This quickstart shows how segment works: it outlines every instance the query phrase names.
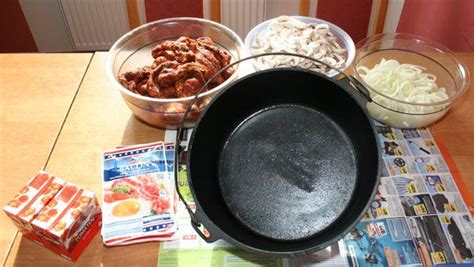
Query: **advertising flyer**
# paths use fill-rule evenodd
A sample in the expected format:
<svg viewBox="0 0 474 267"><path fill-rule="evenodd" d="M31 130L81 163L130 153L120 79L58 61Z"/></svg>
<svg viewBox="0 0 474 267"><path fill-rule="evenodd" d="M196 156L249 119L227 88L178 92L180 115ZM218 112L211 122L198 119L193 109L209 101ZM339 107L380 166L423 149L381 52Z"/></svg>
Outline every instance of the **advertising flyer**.
<svg viewBox="0 0 474 267"><path fill-rule="evenodd" d="M401 206L397 196L384 196L377 194L369 207L369 209L365 218L376 219L395 217L403 216L403 207Z"/></svg>
<svg viewBox="0 0 474 267"><path fill-rule="evenodd" d="M421 255L422 260L425 266L435 264L456 263L456 261L450 247L447 239L441 226L438 216L433 215L431 216L420 216L408 218L408 225L409 227L416 245Z"/></svg>
<svg viewBox="0 0 474 267"><path fill-rule="evenodd" d="M393 218L391 219L386 219L369 221L365 221L361 223L350 233L344 238L347 248L347 256L351 264L355 266L399 266L416 264L420 264L420 261L417 250L410 234L410 232L404 218Z"/></svg>
<svg viewBox="0 0 474 267"><path fill-rule="evenodd" d="M425 185L431 195L439 192L457 192L457 189L452 177L450 174L436 174L434 175L424 175L423 177L425 184Z"/></svg>
<svg viewBox="0 0 474 267"><path fill-rule="evenodd" d="M407 264L434 266L441 264L447 264L474 263L473 253L474 239L474 224L469 210L466 206L447 164L434 138L429 129L393 129L376 122L378 137L380 141L383 160L381 179L377 194L362 222L358 224L356 229L344 238L349 266L395 266Z"/></svg>
<svg viewBox="0 0 474 267"><path fill-rule="evenodd" d="M474 223L468 214L457 214L453 215L445 215L441 216L441 224L450 244L458 263L474 263L473 255L474 241Z"/></svg>
<svg viewBox="0 0 474 267"><path fill-rule="evenodd" d="M412 175L414 176L407 175L403 175L405 176L383 177L381 179L381 184L383 187L385 195L404 195L421 193L425 193L428 191L424 185L424 181L421 175Z"/></svg>
<svg viewBox="0 0 474 267"><path fill-rule="evenodd" d="M431 214L437 214L430 196L427 194L423 194L421 195L401 196L400 199L404 211L406 216L411 216Z"/></svg>

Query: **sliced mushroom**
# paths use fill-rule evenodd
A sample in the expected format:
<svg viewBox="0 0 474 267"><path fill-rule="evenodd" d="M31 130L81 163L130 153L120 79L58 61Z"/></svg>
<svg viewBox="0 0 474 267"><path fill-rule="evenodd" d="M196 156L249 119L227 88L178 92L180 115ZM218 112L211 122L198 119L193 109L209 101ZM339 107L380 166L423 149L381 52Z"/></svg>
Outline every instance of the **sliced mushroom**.
<svg viewBox="0 0 474 267"><path fill-rule="evenodd" d="M292 17L286 16L280 16L273 21L264 33L258 33L253 44L251 44L251 52L254 54L259 54L267 52L284 52L301 54L322 60L330 65L338 68L344 66L346 59L346 49L342 48L327 24L304 23ZM260 65L266 68L286 66L298 66L326 73L327 67L312 61L302 58L283 56L267 56L256 59Z"/></svg>

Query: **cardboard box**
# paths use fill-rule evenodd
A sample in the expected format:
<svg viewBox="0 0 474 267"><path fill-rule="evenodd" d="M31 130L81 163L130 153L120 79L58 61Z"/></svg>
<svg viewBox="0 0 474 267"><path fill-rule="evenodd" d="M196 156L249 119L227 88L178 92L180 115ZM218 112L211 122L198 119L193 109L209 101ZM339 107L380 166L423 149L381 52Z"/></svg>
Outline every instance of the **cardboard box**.
<svg viewBox="0 0 474 267"><path fill-rule="evenodd" d="M6 213L18 227L24 236L72 261L76 260L90 241L100 229L102 220L100 207L94 193L62 180L44 172L41 172L30 180L28 184L3 208Z"/></svg>
<svg viewBox="0 0 474 267"><path fill-rule="evenodd" d="M32 234L32 228L31 221L40 213L44 206L48 203L50 199L54 197L59 190L61 189L65 182L61 179L59 179L44 172L40 172L39 174L32 178L8 204L4 208L4 210L8 216L12 219L22 233L27 236Z"/></svg>

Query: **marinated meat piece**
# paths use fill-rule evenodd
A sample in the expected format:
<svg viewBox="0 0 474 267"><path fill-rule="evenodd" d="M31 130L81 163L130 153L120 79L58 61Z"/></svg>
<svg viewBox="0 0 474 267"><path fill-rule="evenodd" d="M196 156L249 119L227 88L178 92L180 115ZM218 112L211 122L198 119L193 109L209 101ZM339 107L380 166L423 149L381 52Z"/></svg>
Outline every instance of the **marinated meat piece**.
<svg viewBox="0 0 474 267"><path fill-rule="evenodd" d="M161 98L159 87L157 86L151 77L147 80L146 87L146 94L143 94L151 97L160 98Z"/></svg>
<svg viewBox="0 0 474 267"><path fill-rule="evenodd" d="M195 40L191 38L187 37L179 37L176 42L180 43L184 43L186 48L185 48L180 44L176 46L175 50L185 51L189 51L185 49L188 49L195 52L197 49L199 45L199 43Z"/></svg>
<svg viewBox="0 0 474 267"><path fill-rule="evenodd" d="M203 80L202 80L198 78L191 77L190 79L184 78L180 80L176 83L176 93L177 97L186 97L195 95L204 84Z"/></svg>
<svg viewBox="0 0 474 267"><path fill-rule="evenodd" d="M168 61L164 62L159 65L154 69L153 69L151 77L154 81L155 83L159 85L159 86L168 87L175 83L176 79L173 80L172 78L173 76L169 77L172 79L167 79L166 77L161 77L160 79L159 75L163 72L163 74L169 73L173 73L179 66L179 63L175 61Z"/></svg>
<svg viewBox="0 0 474 267"><path fill-rule="evenodd" d="M225 66L229 64L231 60L231 55L226 51L220 48L213 42L211 38L203 37L196 39L185 37L181 37L174 41L165 41L155 46L151 53L154 60L151 66L146 66L140 69L122 74L119 78L120 83L132 92L156 98L178 98L191 96L197 94L204 84ZM205 90L211 89L222 83L231 76L234 70L231 67L215 78Z"/></svg>
<svg viewBox="0 0 474 267"><path fill-rule="evenodd" d="M163 57L167 60L174 60L176 55L175 54L173 51L169 50L161 50L156 53L156 57Z"/></svg>
<svg viewBox="0 0 474 267"><path fill-rule="evenodd" d="M200 63L206 67L206 69L204 72L205 79L207 80L211 79L213 75L221 69L220 62L215 58L211 52L204 49L201 49L199 54L197 54L196 58L196 62ZM213 81L213 83L219 84L223 82L223 80L218 75Z"/></svg>
<svg viewBox="0 0 474 267"><path fill-rule="evenodd" d="M156 53L158 61L163 61L163 57L166 60L174 60L180 63L184 63L194 61L195 57L194 53L190 51L175 51L165 50L161 50Z"/></svg>
<svg viewBox="0 0 474 267"><path fill-rule="evenodd" d="M206 44L208 43L203 43L202 46L206 49L212 52L219 62L221 62L221 65L222 67L229 64L231 60L231 57L228 52L225 51L221 49L214 45Z"/></svg>
<svg viewBox="0 0 474 267"><path fill-rule="evenodd" d="M205 44L214 45L214 43L211 38L207 37L199 37L198 39L197 37L197 41L202 44Z"/></svg>
<svg viewBox="0 0 474 267"><path fill-rule="evenodd" d="M164 69L160 72L158 72L158 75L156 79L155 80L161 88L162 87L168 87L174 85L179 78L178 70L174 69L173 69L168 68Z"/></svg>
<svg viewBox="0 0 474 267"><path fill-rule="evenodd" d="M165 50L165 51L168 50L172 51L175 46L177 45L175 41L173 41L167 40L169 41L165 41L155 46L152 51L152 56L153 58L157 58L159 52Z"/></svg>
<svg viewBox="0 0 474 267"><path fill-rule="evenodd" d="M119 77L119 81L123 86L127 88L133 92L142 94L140 88L148 79L150 75L150 70L148 67L144 67L133 71L124 73L123 75Z"/></svg>
<svg viewBox="0 0 474 267"><path fill-rule="evenodd" d="M195 63L188 63L183 65L178 68L179 72L179 79L176 83L176 93L177 97L181 98L182 97L186 97L194 95L199 92L199 91L205 83L206 81L202 72L206 69L202 65Z"/></svg>
<svg viewBox="0 0 474 267"><path fill-rule="evenodd" d="M203 42L203 47L208 50L212 52L214 57L220 62L219 70L231 63L231 57L227 52L222 50L213 44L214 43L210 44L206 41L207 42ZM234 71L233 68L229 68L223 72L220 76L221 76L219 81L219 79L213 81L213 83L215 83L220 84L232 75ZM211 38L206 38L209 39Z"/></svg>
<svg viewBox="0 0 474 267"><path fill-rule="evenodd" d="M177 62L184 63L191 62L195 60L195 54L192 52L177 52L175 57Z"/></svg>
<svg viewBox="0 0 474 267"><path fill-rule="evenodd" d="M161 56L156 58L151 66L152 69L154 69L160 65L160 64L165 62L169 60L165 58L166 57Z"/></svg>

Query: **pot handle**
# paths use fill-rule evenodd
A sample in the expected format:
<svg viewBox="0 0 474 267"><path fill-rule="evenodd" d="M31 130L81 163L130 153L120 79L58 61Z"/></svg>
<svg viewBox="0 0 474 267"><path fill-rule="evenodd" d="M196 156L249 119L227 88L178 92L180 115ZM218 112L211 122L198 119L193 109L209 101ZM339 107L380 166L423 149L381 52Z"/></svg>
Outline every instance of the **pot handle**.
<svg viewBox="0 0 474 267"><path fill-rule="evenodd" d="M266 56L291 56L303 58L318 63L338 72L340 74L349 80L349 84L361 94L368 102L373 102L366 87L355 78L341 70L340 68L334 67L323 61L307 56L294 53L280 52L273 52L271 53L257 54L240 59L225 66L213 75L199 90L195 95L184 114L177 132L175 143L176 148L174 158L174 172L175 186L178 196L185 206L191 218L191 222L192 226L201 237L207 242L214 242L220 238L216 236L217 230L210 225L203 226L200 219L203 212L197 204L195 212L191 209L187 202L184 198L179 189L178 175L179 159L179 155L181 154L180 139L183 132L185 120L191 110L199 95L203 90L209 86L210 82L214 80L219 75L224 71L233 66L248 60ZM208 231L208 227L211 227L210 232Z"/></svg>
<svg viewBox="0 0 474 267"><path fill-rule="evenodd" d="M220 238L217 234L218 230L217 232L214 228L213 230L211 225L204 226L200 221L203 221L198 219L199 218L202 211L199 208L194 214L191 218L191 224L194 229L202 239L203 239L208 243L212 243L220 239Z"/></svg>
<svg viewBox="0 0 474 267"><path fill-rule="evenodd" d="M179 189L179 182L178 178L179 174L178 170L179 166L179 157L183 151L182 152L183 147L179 145L181 140L182 128L180 128L177 133L175 143L174 168L174 175L175 185L176 191L180 199L183 203L190 216L191 225L199 236L208 243L216 242L219 238L217 232L213 225L203 225L202 220L203 222L203 212L197 204L194 212L193 210L187 202Z"/></svg>
<svg viewBox="0 0 474 267"><path fill-rule="evenodd" d="M365 102L363 101L371 102L373 101L370 96L370 94L368 90L360 81L356 79L352 76L349 75L344 78L336 81L338 84L344 87L350 86L357 90L359 92L358 96L356 93L355 97L362 100L359 101Z"/></svg>

